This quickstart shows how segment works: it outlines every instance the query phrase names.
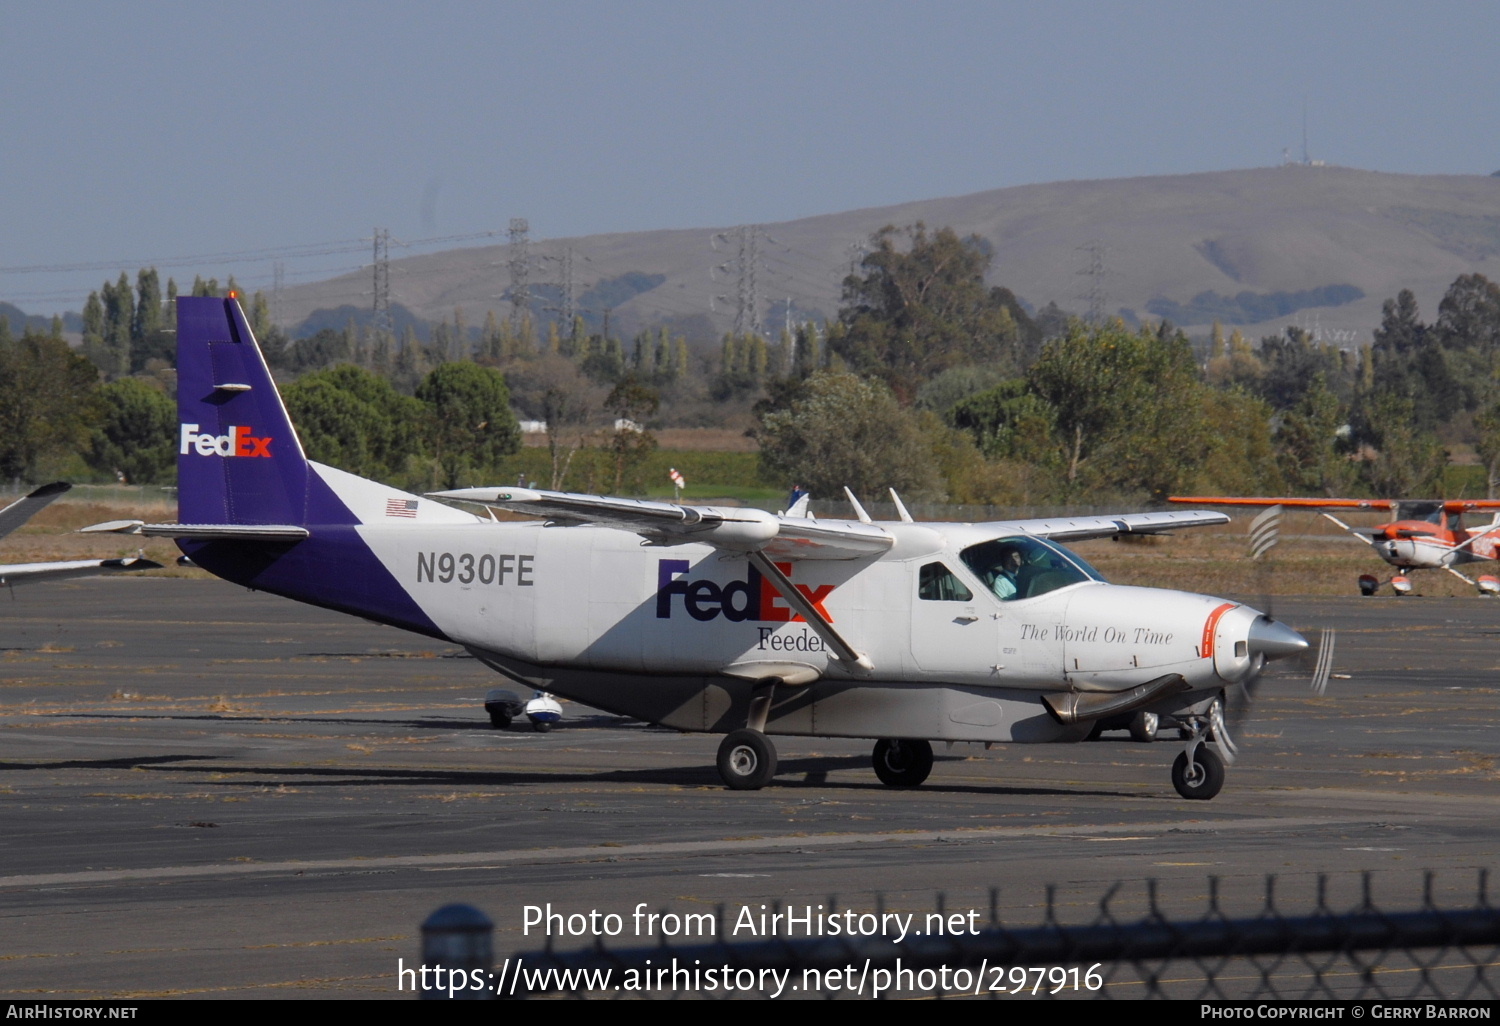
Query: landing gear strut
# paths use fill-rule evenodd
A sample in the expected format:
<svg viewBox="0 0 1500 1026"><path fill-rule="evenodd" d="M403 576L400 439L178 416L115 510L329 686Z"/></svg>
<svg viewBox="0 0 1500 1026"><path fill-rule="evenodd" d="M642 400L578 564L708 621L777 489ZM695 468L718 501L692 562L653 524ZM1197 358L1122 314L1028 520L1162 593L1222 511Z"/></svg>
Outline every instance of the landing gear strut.
<svg viewBox="0 0 1500 1026"><path fill-rule="evenodd" d="M730 732L719 745L716 764L721 777L729 788L736 790L757 790L765 786L774 777L777 765L777 754L774 745L764 732L776 686L781 682L778 678L766 678L756 682L751 694L746 727Z"/></svg>
<svg viewBox="0 0 1500 1026"><path fill-rule="evenodd" d="M1224 699L1222 692L1209 706L1207 713L1184 719L1183 727L1188 730L1186 749L1177 756L1171 771L1172 782L1179 795L1189 800L1206 800L1214 798L1221 790L1225 779L1226 761L1233 763L1237 748L1229 734L1224 716ZM1207 746L1212 740L1224 754Z"/></svg>

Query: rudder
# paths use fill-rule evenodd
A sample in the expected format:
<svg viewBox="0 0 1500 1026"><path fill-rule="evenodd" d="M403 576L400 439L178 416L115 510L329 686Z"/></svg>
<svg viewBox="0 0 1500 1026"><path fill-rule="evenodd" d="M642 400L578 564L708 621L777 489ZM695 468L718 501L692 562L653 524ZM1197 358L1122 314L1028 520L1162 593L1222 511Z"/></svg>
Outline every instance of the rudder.
<svg viewBox="0 0 1500 1026"><path fill-rule="evenodd" d="M179 519L186 524L306 524L310 468L272 377L236 298L177 297L179 435L178 439Z"/></svg>

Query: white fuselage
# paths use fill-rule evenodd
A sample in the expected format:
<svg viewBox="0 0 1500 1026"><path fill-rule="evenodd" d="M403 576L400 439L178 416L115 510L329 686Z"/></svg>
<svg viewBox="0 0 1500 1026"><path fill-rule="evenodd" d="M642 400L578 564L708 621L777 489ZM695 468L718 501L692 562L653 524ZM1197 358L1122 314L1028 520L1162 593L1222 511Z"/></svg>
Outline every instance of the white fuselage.
<svg viewBox="0 0 1500 1026"><path fill-rule="evenodd" d="M1179 673L1197 690L1239 680L1249 668L1249 657L1235 658L1232 638L1217 647L1204 635L1245 628L1253 612L1207 596L1086 581L1030 599L1000 600L967 569L950 542L969 543L933 526L911 524L893 551L878 559L789 561L779 564L799 590L827 613L833 627L874 665L869 675L845 666L743 557L700 545L646 547L632 534L605 528L476 522L411 529L404 526L362 526L358 532L398 581L447 636L462 644L533 664L631 674L722 674L750 679L787 675L785 668L802 668L818 678L941 683L1013 689L1111 691L1168 673ZM920 599L919 570L937 560L966 585L967 600Z"/></svg>

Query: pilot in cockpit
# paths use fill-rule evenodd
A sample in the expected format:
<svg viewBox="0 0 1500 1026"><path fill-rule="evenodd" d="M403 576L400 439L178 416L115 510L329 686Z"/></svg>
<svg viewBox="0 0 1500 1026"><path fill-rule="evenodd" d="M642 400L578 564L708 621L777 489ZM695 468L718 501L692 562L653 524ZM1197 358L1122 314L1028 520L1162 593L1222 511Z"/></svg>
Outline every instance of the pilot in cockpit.
<svg viewBox="0 0 1500 1026"><path fill-rule="evenodd" d="M1024 562L1022 554L1017 547L1007 546L999 553L999 557L985 575L985 582L995 595L1002 600L1012 599L1020 593L1020 575Z"/></svg>

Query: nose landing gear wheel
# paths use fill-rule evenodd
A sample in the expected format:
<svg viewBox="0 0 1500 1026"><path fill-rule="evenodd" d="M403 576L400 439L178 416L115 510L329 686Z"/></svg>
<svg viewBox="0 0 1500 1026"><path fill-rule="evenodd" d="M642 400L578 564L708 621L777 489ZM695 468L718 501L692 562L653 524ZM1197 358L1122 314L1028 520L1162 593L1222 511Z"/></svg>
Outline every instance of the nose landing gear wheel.
<svg viewBox="0 0 1500 1026"><path fill-rule="evenodd" d="M726 785L734 790L757 790L765 786L775 774L777 758L774 746L763 732L743 727L726 735L718 749L717 768Z"/></svg>
<svg viewBox="0 0 1500 1026"><path fill-rule="evenodd" d="M933 753L930 743L924 740L907 740L881 739L875 744L873 754L873 765L875 773L883 784L893 787L914 787L920 785L929 775L933 765Z"/></svg>
<svg viewBox="0 0 1500 1026"><path fill-rule="evenodd" d="M1216 796L1222 788L1225 777L1225 768L1222 760L1214 751L1204 746L1198 745L1191 761L1186 751L1179 754L1174 762L1171 775L1174 787L1182 798L1196 800L1208 800Z"/></svg>

